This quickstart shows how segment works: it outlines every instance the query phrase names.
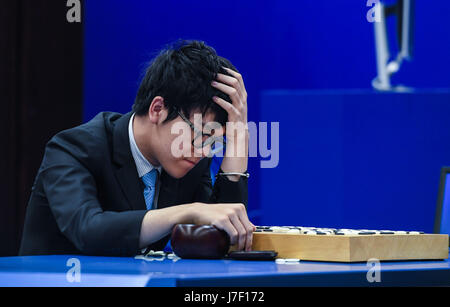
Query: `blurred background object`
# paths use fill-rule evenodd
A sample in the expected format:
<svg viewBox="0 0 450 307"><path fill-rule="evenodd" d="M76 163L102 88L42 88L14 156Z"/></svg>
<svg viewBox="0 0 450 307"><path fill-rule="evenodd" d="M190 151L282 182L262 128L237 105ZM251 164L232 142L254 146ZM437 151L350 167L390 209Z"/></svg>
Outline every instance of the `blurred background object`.
<svg viewBox="0 0 450 307"><path fill-rule="evenodd" d="M401 85L393 86L390 80L392 75L398 72L405 60L412 60L414 45L415 19L415 0L397 0L394 4L388 5L378 0L371 0L374 4L373 10L377 15L373 21L374 27L374 31L376 46L377 69L378 75L372 82L373 87L378 90L399 91L407 91L412 89ZM395 31L388 32L387 27L387 19L391 17L396 17L396 24ZM388 42L391 35L396 33L396 51L391 56L391 49Z"/></svg>
<svg viewBox="0 0 450 307"><path fill-rule="evenodd" d="M0 2L0 100L1 104L0 155L0 204L1 208L0 219L0 256L16 255L19 249L25 211L34 179L42 159L46 142L57 132L80 124L82 120L82 54L83 34L82 24L68 23L66 19L67 6L65 1L44 0L8 0Z"/></svg>

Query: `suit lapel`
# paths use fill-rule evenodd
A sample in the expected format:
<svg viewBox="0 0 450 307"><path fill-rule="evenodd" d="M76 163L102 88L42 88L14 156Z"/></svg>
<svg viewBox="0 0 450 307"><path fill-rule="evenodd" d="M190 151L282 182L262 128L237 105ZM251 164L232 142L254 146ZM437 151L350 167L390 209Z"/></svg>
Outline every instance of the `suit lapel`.
<svg viewBox="0 0 450 307"><path fill-rule="evenodd" d="M178 199L179 181L169 175L163 170L160 177L160 187L158 203L158 209L164 208L178 204Z"/></svg>
<svg viewBox="0 0 450 307"><path fill-rule="evenodd" d="M131 208L135 210L146 210L145 200L143 194L144 187L142 182L138 176L136 168L133 160L132 163L128 163L120 168L116 170L116 177L119 182L126 197L129 202Z"/></svg>
<svg viewBox="0 0 450 307"><path fill-rule="evenodd" d="M128 131L128 125L132 114L131 112L124 115L116 121L113 130L113 159L116 165L115 174L118 181L129 203L130 207L135 210L146 210L145 200L143 194L143 184L138 175L135 163L131 153Z"/></svg>

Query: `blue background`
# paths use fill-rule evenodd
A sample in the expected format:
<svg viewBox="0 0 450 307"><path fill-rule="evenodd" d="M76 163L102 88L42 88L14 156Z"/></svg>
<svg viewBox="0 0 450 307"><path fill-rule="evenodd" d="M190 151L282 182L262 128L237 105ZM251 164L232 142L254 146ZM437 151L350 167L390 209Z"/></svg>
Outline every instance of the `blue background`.
<svg viewBox="0 0 450 307"><path fill-rule="evenodd" d="M447 174L445 181L444 195L442 208L441 225L441 233L445 233L450 235L450 174Z"/></svg>
<svg viewBox="0 0 450 307"><path fill-rule="evenodd" d="M281 91L265 91L261 100L261 120L271 122L280 118L280 164L274 169L262 169L260 173L260 194L261 218L263 224L304 225L339 228L413 230L433 231L441 166L450 164L450 133L450 90L417 90L413 93L377 93L370 90ZM286 112L282 109L270 107L275 100L290 104L295 112Z"/></svg>
<svg viewBox="0 0 450 307"><path fill-rule="evenodd" d="M284 1L211 1L207 0L187 1L158 1L86 0L84 10L84 122L90 119L97 113L105 110L128 112L133 103L138 86L147 62L166 44L179 38L203 40L216 49L219 54L230 59L243 75L249 97L249 120L258 122L261 113L260 106L263 92L272 89L310 89L322 91L328 89L369 89L371 80L376 76L373 25L366 21L367 8L365 0L320 1L310 0ZM417 1L415 47L415 57L413 63L405 63L400 73L394 77L392 81L419 88L450 88L450 1L437 1ZM260 169L258 158L250 160L250 215L256 225L260 222L270 223L270 212L264 212L261 208L261 176L267 175L268 170ZM402 227L420 227L427 231L431 230L433 221L427 221L432 215L419 213L409 214ZM317 210L302 204L290 216L317 215ZM277 103L276 107L286 109L286 113L281 112L280 129L289 128L287 120L282 114L288 114L293 105ZM370 222L375 224L394 226L387 213ZM351 213L352 221L366 221L367 212ZM421 204L417 203L413 206L425 206L423 212L434 212L434 203ZM342 215L354 209L343 206L338 208ZM285 173L285 180L296 180L291 174ZM274 219L273 224L285 224L281 219ZM395 215L400 216L403 212L390 208ZM438 182L431 182L437 189L431 199L437 195ZM439 170L430 170L439 177ZM330 214L324 221L333 221ZM278 204L277 210L283 210L282 204ZM312 131L311 140L315 137Z"/></svg>

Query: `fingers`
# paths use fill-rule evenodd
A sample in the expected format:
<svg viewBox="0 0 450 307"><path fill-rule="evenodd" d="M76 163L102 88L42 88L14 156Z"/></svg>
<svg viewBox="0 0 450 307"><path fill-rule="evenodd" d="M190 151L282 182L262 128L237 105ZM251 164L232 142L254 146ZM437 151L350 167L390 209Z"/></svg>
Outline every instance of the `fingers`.
<svg viewBox="0 0 450 307"><path fill-rule="evenodd" d="M240 250L250 251L252 246L253 233L256 228L248 219L245 207L243 204L237 204L228 203L226 204L220 204L210 205L204 204L204 209L199 212L201 212L199 220L195 223L203 224L203 223L212 225L226 232L229 236L231 245L235 245Z"/></svg>
<svg viewBox="0 0 450 307"><path fill-rule="evenodd" d="M240 91L242 90L242 86L240 82L235 78L230 76L219 73L217 75L217 80L236 89L236 90Z"/></svg>
<svg viewBox="0 0 450 307"><path fill-rule="evenodd" d="M239 218L242 224L245 229L246 238L245 239L245 249L246 251L250 251L252 247L253 233L256 229L256 226L251 223L248 218L245 207L243 204L238 204L241 205L241 209L240 213Z"/></svg>
<svg viewBox="0 0 450 307"><path fill-rule="evenodd" d="M240 86L243 91L244 94L247 95L245 88L245 85L241 74L238 73L233 70L226 67L222 67L231 75L239 82Z"/></svg>
<svg viewBox="0 0 450 307"><path fill-rule="evenodd" d="M234 106L228 102L223 99L219 97L214 96L213 99L216 103L220 105L229 115L235 115L239 116L240 115L240 111Z"/></svg>
<svg viewBox="0 0 450 307"><path fill-rule="evenodd" d="M239 88L237 89L233 87L220 82L214 81L211 84L211 85L229 96L232 101L232 104L235 106L242 104L242 99L239 92Z"/></svg>
<svg viewBox="0 0 450 307"><path fill-rule="evenodd" d="M224 67L231 76L219 73L217 75L217 81L212 81L212 86L216 88L229 95L233 102L233 104L238 102L246 104L247 102L247 94L244 83L242 77L239 73L235 72L232 70ZM240 98L239 100L236 98Z"/></svg>
<svg viewBox="0 0 450 307"><path fill-rule="evenodd" d="M248 219L245 208L244 204L216 204L215 208L222 212L211 224L224 231L229 235L230 239L230 244L237 246L238 250L243 250L250 251L252 246L253 232L256 228Z"/></svg>
<svg viewBox="0 0 450 307"><path fill-rule="evenodd" d="M232 209L228 214L231 222L235 228L237 232L237 238L236 243L239 250L243 250L250 251L252 246L253 232L256 228L248 219L245 207L243 204L230 204Z"/></svg>
<svg viewBox="0 0 450 307"><path fill-rule="evenodd" d="M221 218L223 219L219 219L212 223L212 225L226 232L228 235L230 239L230 243L231 245L235 245L238 241L239 234L238 232L231 222L229 218Z"/></svg>
<svg viewBox="0 0 450 307"><path fill-rule="evenodd" d="M227 111L230 121L242 121L246 122L247 118L247 92L246 92L242 77L240 74L230 69L223 67L230 75L227 75L220 73L217 74L217 80L212 81L211 86L215 88L228 95L231 100L231 104L219 97L215 96L213 98L214 101Z"/></svg>
<svg viewBox="0 0 450 307"><path fill-rule="evenodd" d="M245 231L245 244L243 248L246 251L251 251L253 238L253 232L254 230L253 226L247 225Z"/></svg>
<svg viewBox="0 0 450 307"><path fill-rule="evenodd" d="M245 102L247 97L247 94L244 85L237 79L233 77L219 73L217 75L217 81L218 81L232 88L236 89L238 95L243 102Z"/></svg>
<svg viewBox="0 0 450 307"><path fill-rule="evenodd" d="M247 243L246 245L247 237L247 233L245 228L237 215L233 214L229 217L233 225L237 231L237 244L238 250L242 250L247 248Z"/></svg>

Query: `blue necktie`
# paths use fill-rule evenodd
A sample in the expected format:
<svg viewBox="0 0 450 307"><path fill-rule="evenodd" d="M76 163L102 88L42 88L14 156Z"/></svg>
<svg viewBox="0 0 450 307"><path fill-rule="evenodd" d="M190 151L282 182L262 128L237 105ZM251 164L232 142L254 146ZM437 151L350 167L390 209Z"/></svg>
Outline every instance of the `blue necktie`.
<svg viewBox="0 0 450 307"><path fill-rule="evenodd" d="M156 183L158 172L155 168L153 170L149 172L142 177L145 186L144 193L144 197L146 204L147 210L151 210L153 206L154 196L155 198Z"/></svg>

